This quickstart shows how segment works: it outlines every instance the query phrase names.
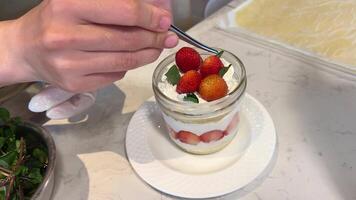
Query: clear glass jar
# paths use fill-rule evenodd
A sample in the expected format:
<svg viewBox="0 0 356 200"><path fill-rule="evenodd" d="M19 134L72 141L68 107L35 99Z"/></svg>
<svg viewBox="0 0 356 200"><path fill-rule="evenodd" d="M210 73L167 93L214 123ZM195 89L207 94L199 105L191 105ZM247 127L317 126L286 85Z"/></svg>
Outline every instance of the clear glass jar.
<svg viewBox="0 0 356 200"><path fill-rule="evenodd" d="M187 152L195 154L209 154L220 150L232 141L238 131L240 105L244 95L247 85L246 72L243 64L235 55L225 50L221 57L223 61L232 64L233 71L232 80L237 82L236 87L229 91L228 95L220 99L214 101L201 103L198 104L189 102L179 101L169 97L160 89L159 84L164 82L164 78L162 78L171 66L175 64L175 54L170 55L161 62L155 70L153 76L153 89L155 97L167 126L168 133L171 139L180 147ZM211 54L197 50L204 59Z"/></svg>

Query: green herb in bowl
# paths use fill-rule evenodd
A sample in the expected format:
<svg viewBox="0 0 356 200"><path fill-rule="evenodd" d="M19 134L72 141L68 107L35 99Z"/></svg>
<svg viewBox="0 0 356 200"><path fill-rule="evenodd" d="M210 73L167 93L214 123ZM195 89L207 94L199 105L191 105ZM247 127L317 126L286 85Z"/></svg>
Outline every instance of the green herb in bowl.
<svg viewBox="0 0 356 200"><path fill-rule="evenodd" d="M35 138L35 135L28 132L23 127L23 123L20 118L11 118L9 113L5 108L0 108L0 199L9 200L14 200L31 199L32 196L36 191L38 187L42 182L45 174L48 163L48 150L45 144L41 141Z"/></svg>

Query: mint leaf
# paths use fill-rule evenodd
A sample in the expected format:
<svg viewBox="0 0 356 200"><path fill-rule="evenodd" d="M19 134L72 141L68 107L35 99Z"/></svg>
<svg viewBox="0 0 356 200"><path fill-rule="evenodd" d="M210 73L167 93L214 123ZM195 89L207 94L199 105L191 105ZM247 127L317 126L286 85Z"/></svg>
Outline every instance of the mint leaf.
<svg viewBox="0 0 356 200"><path fill-rule="evenodd" d="M32 155L36 158L42 163L47 163L47 161L48 157L46 152L39 148L35 148L32 153Z"/></svg>
<svg viewBox="0 0 356 200"><path fill-rule="evenodd" d="M231 63L229 66L221 68L219 72L219 76L222 77L225 75L225 74L229 69L232 65Z"/></svg>
<svg viewBox="0 0 356 200"><path fill-rule="evenodd" d="M8 169L9 168L9 164L6 162L2 160L0 160L0 166L5 168ZM0 199L1 199L1 198L0 197Z"/></svg>
<svg viewBox="0 0 356 200"><path fill-rule="evenodd" d="M220 58L224 52L223 50L219 52L217 52L219 53L215 55Z"/></svg>
<svg viewBox="0 0 356 200"><path fill-rule="evenodd" d="M28 168L28 167L21 165L20 165L16 171L15 174L16 176L21 175L23 175L27 174L29 169Z"/></svg>
<svg viewBox="0 0 356 200"><path fill-rule="evenodd" d="M2 165L4 167L12 166L12 164L16 161L17 157L17 153L16 151L12 151L10 152L9 152L5 154L0 157L0 165Z"/></svg>
<svg viewBox="0 0 356 200"><path fill-rule="evenodd" d="M32 183L34 184L38 184L41 183L43 178L40 172L40 169L38 168L32 168L34 169L30 170L30 172L28 176L28 178L30 178Z"/></svg>
<svg viewBox="0 0 356 200"><path fill-rule="evenodd" d="M23 199L30 199L32 195L43 180L43 174L47 166L48 160L48 152L43 144L37 138L36 134L31 134L36 131L23 125L20 118L16 117L11 117L9 112L4 108L0 108L0 166L7 169L5 169L5 173L0 174L0 180L3 181L8 173L15 178L10 182L3 182L3 187L0 187L0 200L5 199L6 189L12 186L12 189L9 194L9 199L14 200L20 200L19 193L22 193ZM22 135L25 136L23 143L18 139L20 136L22 141ZM20 152L24 157L19 158Z"/></svg>
<svg viewBox="0 0 356 200"><path fill-rule="evenodd" d="M194 103L199 103L199 100L197 96L193 93L191 93L187 94L186 96L184 96L183 100L186 101L190 101Z"/></svg>
<svg viewBox="0 0 356 200"><path fill-rule="evenodd" d="M180 76L179 71L176 65L173 65L168 71L165 75L167 78L167 80L170 84L175 85L179 82Z"/></svg>

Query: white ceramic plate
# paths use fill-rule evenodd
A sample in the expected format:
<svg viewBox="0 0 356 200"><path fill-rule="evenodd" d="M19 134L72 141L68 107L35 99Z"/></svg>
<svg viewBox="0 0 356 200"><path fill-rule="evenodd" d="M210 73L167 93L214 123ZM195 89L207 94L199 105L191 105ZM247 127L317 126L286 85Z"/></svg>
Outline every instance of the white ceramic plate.
<svg viewBox="0 0 356 200"><path fill-rule="evenodd" d="M195 155L189 154L181 150L170 140L158 107L153 100L147 100L133 116L128 127L126 139L126 148L128 158L133 168L140 177L151 186L165 193L175 196L187 198L207 198L221 196L243 188L257 178L264 170L268 165L272 158L276 147L276 134L273 122L265 108L255 99L249 95L245 95L243 102L241 113L241 120L239 132L232 142L222 150L216 153L208 155Z"/></svg>

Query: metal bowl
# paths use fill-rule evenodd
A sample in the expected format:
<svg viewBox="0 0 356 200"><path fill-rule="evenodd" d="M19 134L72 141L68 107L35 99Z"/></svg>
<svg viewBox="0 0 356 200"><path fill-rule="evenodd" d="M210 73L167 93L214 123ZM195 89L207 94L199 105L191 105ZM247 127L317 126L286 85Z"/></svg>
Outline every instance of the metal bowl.
<svg viewBox="0 0 356 200"><path fill-rule="evenodd" d="M48 200L52 197L51 196L54 186L54 172L56 160L56 149L54 141L52 137L48 131L42 127L38 125L28 122L24 122L24 124L23 125L19 127L19 134L33 134L37 136L38 140L39 141L47 146L48 152L48 164L44 177L43 181L39 186L35 193L33 195L31 199L32 200Z"/></svg>

